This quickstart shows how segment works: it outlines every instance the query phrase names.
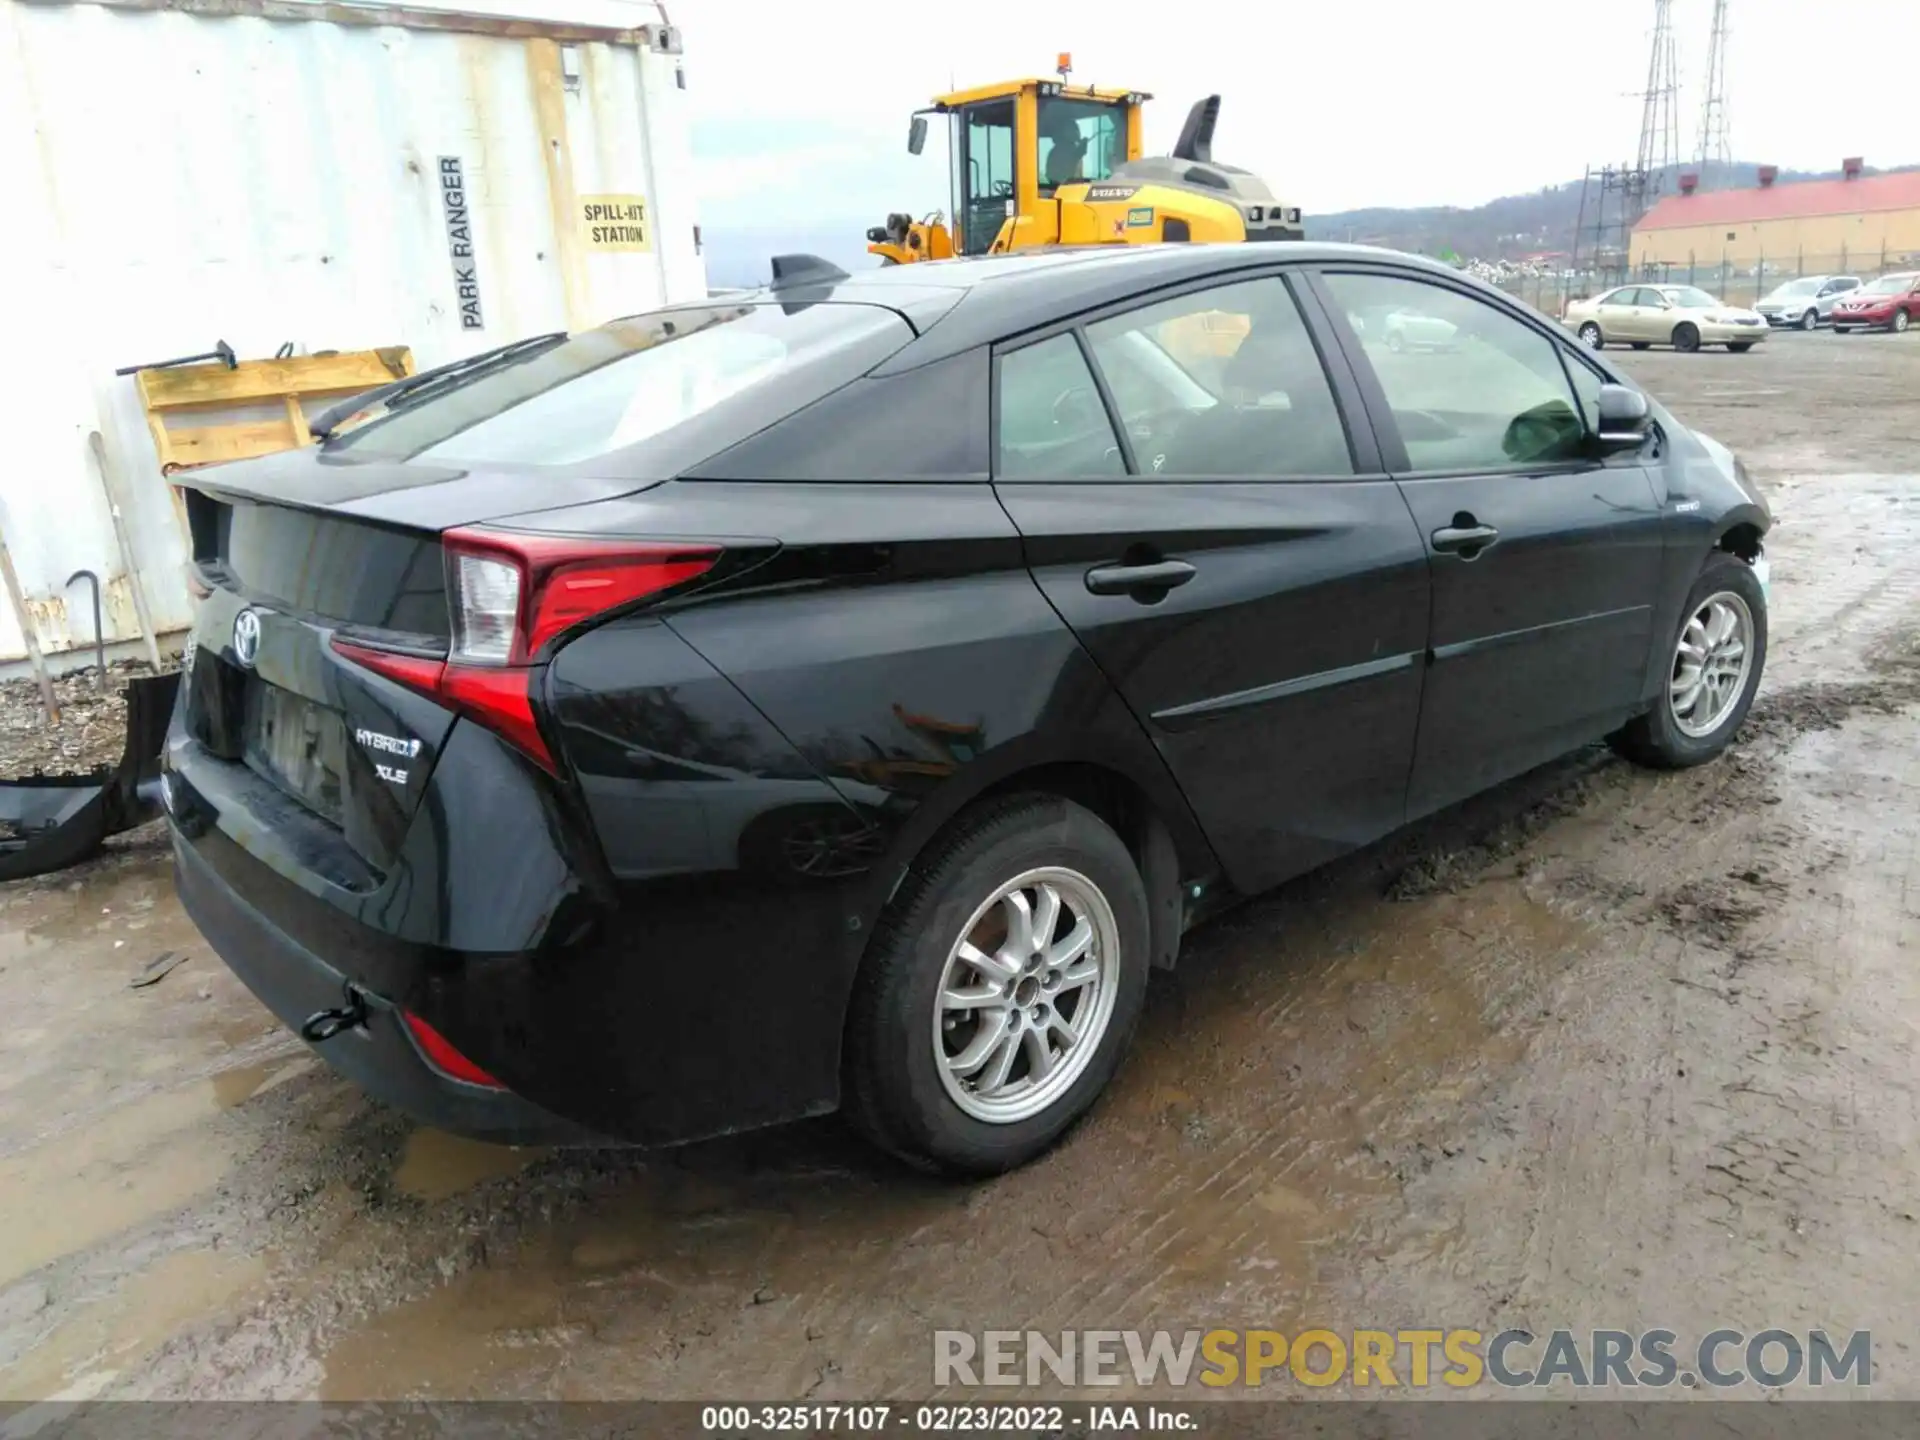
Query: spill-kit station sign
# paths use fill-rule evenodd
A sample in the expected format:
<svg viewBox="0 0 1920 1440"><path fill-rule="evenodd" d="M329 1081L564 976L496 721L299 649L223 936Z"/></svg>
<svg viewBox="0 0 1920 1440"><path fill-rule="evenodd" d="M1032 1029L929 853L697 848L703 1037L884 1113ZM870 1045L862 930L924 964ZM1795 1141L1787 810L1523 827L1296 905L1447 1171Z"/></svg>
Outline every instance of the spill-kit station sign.
<svg viewBox="0 0 1920 1440"><path fill-rule="evenodd" d="M645 198L631 193L580 196L580 221L582 234L590 250L611 252L641 252L651 249Z"/></svg>

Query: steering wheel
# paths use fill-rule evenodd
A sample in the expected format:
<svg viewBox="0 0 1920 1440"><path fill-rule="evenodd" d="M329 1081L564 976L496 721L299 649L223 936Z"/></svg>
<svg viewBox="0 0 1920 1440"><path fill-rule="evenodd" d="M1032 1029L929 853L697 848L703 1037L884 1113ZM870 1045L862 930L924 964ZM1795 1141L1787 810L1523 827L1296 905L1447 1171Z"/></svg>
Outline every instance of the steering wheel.
<svg viewBox="0 0 1920 1440"><path fill-rule="evenodd" d="M1009 198L1013 193L1013 186L1011 180L1003 180L992 183L992 198Z"/></svg>

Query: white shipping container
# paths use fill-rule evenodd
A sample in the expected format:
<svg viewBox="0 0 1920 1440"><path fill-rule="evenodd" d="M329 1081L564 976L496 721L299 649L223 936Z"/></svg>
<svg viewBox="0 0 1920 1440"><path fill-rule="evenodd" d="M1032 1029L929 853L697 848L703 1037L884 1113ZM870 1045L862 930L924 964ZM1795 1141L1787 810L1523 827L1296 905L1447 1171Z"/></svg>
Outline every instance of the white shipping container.
<svg viewBox="0 0 1920 1440"><path fill-rule="evenodd" d="M288 0L0 0L0 511L0 521L43 652L92 651L91 593L78 570L100 576L108 645L137 638L138 623L89 433L100 431L156 629L165 634L189 624L185 546L133 382L115 369L231 344L241 359L406 345L423 369L530 334L576 327L704 294L679 38L661 5L604 0L359 5ZM21 673L26 647L11 606L0 603L0 672ZM446 201L455 184L466 213Z"/></svg>

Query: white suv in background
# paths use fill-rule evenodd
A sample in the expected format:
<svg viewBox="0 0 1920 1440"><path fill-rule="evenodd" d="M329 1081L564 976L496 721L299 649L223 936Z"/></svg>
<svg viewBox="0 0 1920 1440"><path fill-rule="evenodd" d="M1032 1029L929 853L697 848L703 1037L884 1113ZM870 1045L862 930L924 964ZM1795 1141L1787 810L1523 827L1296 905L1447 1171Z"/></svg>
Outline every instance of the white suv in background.
<svg viewBox="0 0 1920 1440"><path fill-rule="evenodd" d="M1858 276L1817 275L1800 278L1783 283L1759 301L1755 308L1771 328L1797 328L1810 331L1831 320L1836 302L1863 284Z"/></svg>

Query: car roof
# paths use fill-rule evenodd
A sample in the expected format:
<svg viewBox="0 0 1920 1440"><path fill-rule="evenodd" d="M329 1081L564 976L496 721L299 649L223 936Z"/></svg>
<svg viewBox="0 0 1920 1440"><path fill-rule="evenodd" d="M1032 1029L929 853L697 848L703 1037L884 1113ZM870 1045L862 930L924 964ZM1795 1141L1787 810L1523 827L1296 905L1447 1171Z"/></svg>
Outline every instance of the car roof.
<svg viewBox="0 0 1920 1440"><path fill-rule="evenodd" d="M1410 254L1368 246L1296 241L1266 241L1236 244L1180 244L1043 247L1002 255L885 266L762 293L785 302L816 301L880 304L901 311L922 334L882 370L905 368L1054 324L1085 311L1189 280L1223 277L1284 263L1382 260L1458 279L1466 278L1450 267Z"/></svg>

